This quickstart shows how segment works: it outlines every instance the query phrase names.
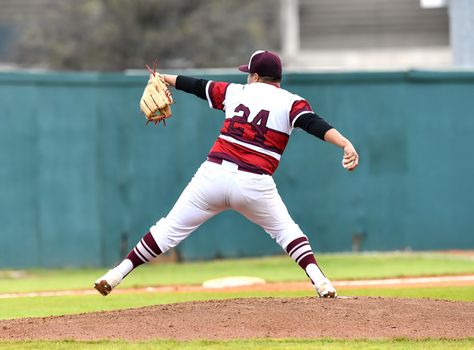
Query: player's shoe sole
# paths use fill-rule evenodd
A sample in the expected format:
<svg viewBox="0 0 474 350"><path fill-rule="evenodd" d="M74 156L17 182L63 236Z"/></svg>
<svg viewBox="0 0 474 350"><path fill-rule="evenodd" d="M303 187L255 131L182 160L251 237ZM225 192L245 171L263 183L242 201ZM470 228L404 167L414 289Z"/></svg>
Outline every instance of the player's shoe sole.
<svg viewBox="0 0 474 350"><path fill-rule="evenodd" d="M101 294L104 296L106 296L111 293L112 290L119 284L120 284L123 279L123 277L121 273L114 269L111 269L103 276L96 280L94 284L94 288Z"/></svg>
<svg viewBox="0 0 474 350"><path fill-rule="evenodd" d="M100 280L99 282L95 282L95 286L94 287L98 292L104 296L106 296L112 291L112 287L108 284L106 280Z"/></svg>

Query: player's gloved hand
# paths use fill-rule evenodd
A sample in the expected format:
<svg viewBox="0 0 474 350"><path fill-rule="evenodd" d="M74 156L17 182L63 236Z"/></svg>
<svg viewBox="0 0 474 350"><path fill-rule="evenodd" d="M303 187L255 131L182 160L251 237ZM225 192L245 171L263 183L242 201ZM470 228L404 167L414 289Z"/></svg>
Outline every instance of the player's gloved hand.
<svg viewBox="0 0 474 350"><path fill-rule="evenodd" d="M145 88L140 103L140 108L147 119L147 123L150 122L158 123L162 120L165 124L165 120L171 116L171 109L170 105L173 103L173 99L163 75L156 71L156 65L153 71L148 67L151 73L148 83Z"/></svg>
<svg viewBox="0 0 474 350"><path fill-rule="evenodd" d="M342 161L342 165L345 169L349 171L353 171L358 165L359 161L359 157L355 149L352 144L348 143L344 148L344 153Z"/></svg>

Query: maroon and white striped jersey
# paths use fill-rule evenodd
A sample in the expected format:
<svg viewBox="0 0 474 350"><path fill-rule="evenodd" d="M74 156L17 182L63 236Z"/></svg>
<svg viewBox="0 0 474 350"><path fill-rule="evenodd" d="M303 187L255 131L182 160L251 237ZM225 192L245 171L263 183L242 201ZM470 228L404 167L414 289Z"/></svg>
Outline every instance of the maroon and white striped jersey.
<svg viewBox="0 0 474 350"><path fill-rule="evenodd" d="M219 136L208 154L209 159L215 161L227 160L237 164L242 170L271 175L277 168L297 118L306 113L313 113L312 109L308 102L299 96L271 84L257 82L245 85L223 82L217 82L209 81L206 87L206 94L211 108L225 111L225 120Z"/></svg>

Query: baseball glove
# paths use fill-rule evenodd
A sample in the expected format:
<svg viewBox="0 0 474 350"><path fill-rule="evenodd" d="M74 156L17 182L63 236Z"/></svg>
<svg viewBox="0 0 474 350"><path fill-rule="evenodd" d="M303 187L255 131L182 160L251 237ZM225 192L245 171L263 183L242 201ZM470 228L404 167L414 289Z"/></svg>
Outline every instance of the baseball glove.
<svg viewBox="0 0 474 350"><path fill-rule="evenodd" d="M146 125L150 122L154 122L156 124L162 121L166 125L165 120L172 115L170 106L173 102L172 95L168 88L168 85L165 81L163 76L154 70L152 71L147 65L147 67L151 72L150 78L144 90L140 103L140 109L145 114L147 121Z"/></svg>

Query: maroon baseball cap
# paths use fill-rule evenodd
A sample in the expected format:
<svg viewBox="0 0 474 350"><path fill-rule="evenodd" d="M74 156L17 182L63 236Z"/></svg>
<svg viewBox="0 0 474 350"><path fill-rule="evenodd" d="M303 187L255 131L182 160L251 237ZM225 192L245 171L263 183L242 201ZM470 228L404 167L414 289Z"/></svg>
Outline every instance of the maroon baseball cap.
<svg viewBox="0 0 474 350"><path fill-rule="evenodd" d="M253 53L249 61L248 65L240 65L238 68L240 71L248 73L256 73L261 76L278 78L282 78L282 66L280 58L277 54L269 51L260 50Z"/></svg>

